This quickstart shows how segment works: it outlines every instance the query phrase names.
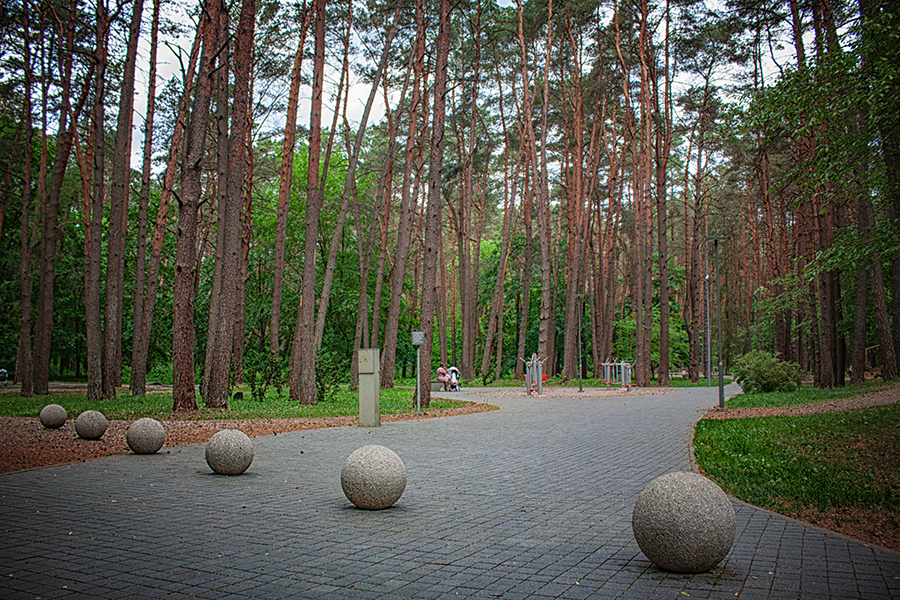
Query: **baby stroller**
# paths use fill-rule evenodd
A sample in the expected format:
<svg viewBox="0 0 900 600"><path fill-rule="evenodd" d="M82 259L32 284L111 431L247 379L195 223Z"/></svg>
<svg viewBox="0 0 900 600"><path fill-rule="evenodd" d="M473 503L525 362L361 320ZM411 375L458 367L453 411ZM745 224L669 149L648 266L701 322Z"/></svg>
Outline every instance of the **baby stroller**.
<svg viewBox="0 0 900 600"><path fill-rule="evenodd" d="M450 379L449 386L449 391L460 391L461 387L460 384L460 372L455 366L451 366L448 370L449 375Z"/></svg>

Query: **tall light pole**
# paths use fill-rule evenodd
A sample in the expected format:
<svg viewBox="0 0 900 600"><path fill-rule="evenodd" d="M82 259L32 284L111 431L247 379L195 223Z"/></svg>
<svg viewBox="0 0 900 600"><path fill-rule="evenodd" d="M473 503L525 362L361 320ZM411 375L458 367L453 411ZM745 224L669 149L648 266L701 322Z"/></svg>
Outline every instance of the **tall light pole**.
<svg viewBox="0 0 900 600"><path fill-rule="evenodd" d="M721 295L719 273L719 240L724 241L725 237L713 236L706 238L706 242L713 241L715 254L714 267L716 281L717 307L717 335L718 357L719 395L719 410L724 410L724 377L722 357L722 337L721 326L722 322L721 313Z"/></svg>

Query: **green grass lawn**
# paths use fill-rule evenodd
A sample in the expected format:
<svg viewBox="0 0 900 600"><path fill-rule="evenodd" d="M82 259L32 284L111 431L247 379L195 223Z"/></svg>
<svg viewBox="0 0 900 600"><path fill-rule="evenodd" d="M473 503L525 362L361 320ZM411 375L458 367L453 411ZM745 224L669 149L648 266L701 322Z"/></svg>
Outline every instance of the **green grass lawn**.
<svg viewBox="0 0 900 600"><path fill-rule="evenodd" d="M848 386L830 389L821 389L805 385L793 392L782 392L742 394L734 397L727 401L727 408L762 407L774 407L836 400L879 391L891 386L891 384L880 381L870 381L862 386Z"/></svg>
<svg viewBox="0 0 900 600"><path fill-rule="evenodd" d="M288 400L286 390L280 398L271 390L264 402L250 399L249 390L243 390L243 400L230 400L228 410L202 408L202 400L198 397L199 412L186 415L176 415L172 413L172 393L150 393L142 397L131 396L128 392L119 392L115 400L88 402L84 392L72 392L54 393L50 396L37 396L26 398L13 394L0 394L0 416L38 417L40 411L46 404L55 403L64 407L70 419L89 409L98 410L111 419L134 419L142 417L152 417L160 419L182 418L201 419L247 419L346 416L358 415L358 394L347 390L345 385L333 400L319 402L314 405L305 405ZM414 402L414 387L397 387L389 390L381 390L381 415L415 412ZM432 398L430 407L424 410L436 410L461 406L461 402Z"/></svg>
<svg viewBox="0 0 900 600"><path fill-rule="evenodd" d="M694 444L696 458L701 469L730 495L758 506L845 532L890 547L896 547L900 534L900 403L846 412L787 417L780 416L718 420L703 419L696 426ZM871 392L884 386L820 390L806 388L791 394L756 394L732 398L728 406L779 406L809 402L817 402Z"/></svg>

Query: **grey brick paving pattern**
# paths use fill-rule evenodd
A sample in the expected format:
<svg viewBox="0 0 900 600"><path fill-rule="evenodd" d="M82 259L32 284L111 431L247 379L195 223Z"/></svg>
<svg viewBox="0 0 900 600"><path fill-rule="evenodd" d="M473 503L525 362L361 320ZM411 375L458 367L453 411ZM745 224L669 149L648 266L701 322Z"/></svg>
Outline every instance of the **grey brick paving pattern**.
<svg viewBox="0 0 900 600"><path fill-rule="evenodd" d="M691 431L703 408L717 404L717 389L699 388L662 395L571 399L500 399L501 411L456 417L384 424L379 428L335 428L254 438L255 458L247 473L236 477L213 475L204 462L204 445L192 445L149 456L130 455L0 476L0 598L267 598L451 599L597 598L900 598L900 555L735 502L738 534L730 555L710 573L678 576L659 571L641 554L631 534L630 519L635 497L647 482L666 472L691 469ZM399 453L408 470L408 488L394 507L380 512L359 511L346 500L340 486L340 465L353 450L370 442L384 445Z"/></svg>

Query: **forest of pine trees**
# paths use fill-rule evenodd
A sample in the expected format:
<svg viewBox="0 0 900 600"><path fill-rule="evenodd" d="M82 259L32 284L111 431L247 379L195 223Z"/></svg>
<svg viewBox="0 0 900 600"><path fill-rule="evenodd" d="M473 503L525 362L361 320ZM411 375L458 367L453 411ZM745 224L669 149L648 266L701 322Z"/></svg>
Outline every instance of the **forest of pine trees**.
<svg viewBox="0 0 900 600"><path fill-rule="evenodd" d="M760 349L797 364L820 387L862 383L865 374L900 375L900 15L895 2L831 0L513 0L386 0L300 0L200 0L193 5L162 0L11 0L0 21L0 361L27 395L45 395L53 377L86 378L89 399L112 398L121 384L141 396L150 382L173 383L174 411L227 406L231 386L266 372L284 380L291 400L315 404L317 367L338 368L354 387L358 348L380 347L383 387L415 373L411 331L426 332L421 378L429 380L437 363L456 364L466 380L521 377L525 356L545 357L544 372L563 380L601 375L603 361L633 360L637 385L668 385L670 371L683 369L693 381L706 375L717 334L716 307L722 308L721 337L725 368L745 353Z"/></svg>

